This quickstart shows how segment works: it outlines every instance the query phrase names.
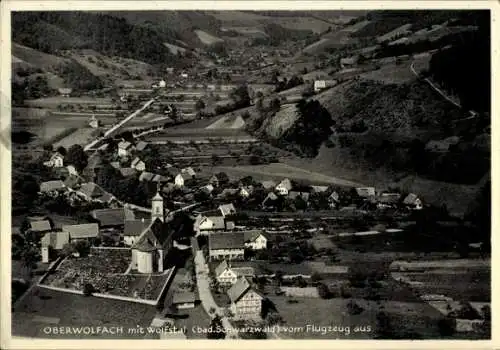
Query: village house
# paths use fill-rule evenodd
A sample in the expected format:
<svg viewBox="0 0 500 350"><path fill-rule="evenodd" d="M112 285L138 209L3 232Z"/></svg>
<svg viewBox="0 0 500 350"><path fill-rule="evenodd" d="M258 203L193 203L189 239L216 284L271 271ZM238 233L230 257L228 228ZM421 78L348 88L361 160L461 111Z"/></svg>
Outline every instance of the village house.
<svg viewBox="0 0 500 350"><path fill-rule="evenodd" d="M136 148L135 146L136 151L142 152L143 151L148 147L148 143L144 141L139 141L136 146Z"/></svg>
<svg viewBox="0 0 500 350"><path fill-rule="evenodd" d="M351 67L357 64L359 60L359 56L353 56L349 57L341 58L340 62L341 68L346 68Z"/></svg>
<svg viewBox="0 0 500 350"><path fill-rule="evenodd" d="M311 192L314 193L324 193L328 191L328 186L324 186L312 185L311 188Z"/></svg>
<svg viewBox="0 0 500 350"><path fill-rule="evenodd" d="M28 229L30 232L37 233L44 233L48 232L52 230L52 226L49 220L45 219L40 219L38 220L30 220Z"/></svg>
<svg viewBox="0 0 500 350"><path fill-rule="evenodd" d="M98 209L91 211L91 216L98 222L100 230L101 229L117 228L115 229L123 228L126 220L135 220L135 215L133 211L127 208L119 208L115 209Z"/></svg>
<svg viewBox="0 0 500 350"><path fill-rule="evenodd" d="M126 178L129 177L135 176L137 172L137 170L133 168L120 168L119 170L121 175Z"/></svg>
<svg viewBox="0 0 500 350"><path fill-rule="evenodd" d="M405 205L409 208L416 210L419 210L423 209L423 204L416 194L410 193L404 198L403 203Z"/></svg>
<svg viewBox="0 0 500 350"><path fill-rule="evenodd" d="M151 182L155 175L153 173L145 171L143 171L139 177L139 181L142 182Z"/></svg>
<svg viewBox="0 0 500 350"><path fill-rule="evenodd" d="M340 201L340 197L338 193L339 192L333 191L328 197L328 201L329 205L331 208L335 208L339 203Z"/></svg>
<svg viewBox="0 0 500 350"><path fill-rule="evenodd" d="M229 260L244 260L244 255L245 247L244 234L241 232L226 232L222 233L216 233L209 235L208 245L209 249L209 261L226 259Z"/></svg>
<svg viewBox="0 0 500 350"><path fill-rule="evenodd" d="M65 168L68 170L68 174L71 176L78 176L78 172L74 166L73 165L69 165Z"/></svg>
<svg viewBox="0 0 500 350"><path fill-rule="evenodd" d="M44 162L44 165L48 167L57 168L62 168L64 165L64 156L59 153L60 152L56 152L50 157L49 161Z"/></svg>
<svg viewBox="0 0 500 350"><path fill-rule="evenodd" d="M88 223L90 224L62 225L62 231L68 233L70 241L72 242L80 240L89 240L97 238L99 234L99 227L97 223Z"/></svg>
<svg viewBox="0 0 500 350"><path fill-rule="evenodd" d="M231 301L230 309L234 319L260 319L260 315L262 306L262 301L264 298L261 294L254 289L246 277L244 277L237 280L237 281L227 292L228 295Z"/></svg>
<svg viewBox="0 0 500 350"><path fill-rule="evenodd" d="M218 198L224 199L227 198L232 198L232 197L237 195L239 191L239 189L235 188L225 188L218 196Z"/></svg>
<svg viewBox="0 0 500 350"><path fill-rule="evenodd" d="M212 194L213 190L214 190L214 186L210 184L208 184L200 188L200 192L201 191L209 195Z"/></svg>
<svg viewBox="0 0 500 350"><path fill-rule="evenodd" d="M183 187L185 183L185 180L184 175L181 174L177 174L175 177L174 182L177 187Z"/></svg>
<svg viewBox="0 0 500 350"><path fill-rule="evenodd" d="M176 292L173 294L172 301L172 306L179 310L195 308L196 299L196 296L194 292L187 291L183 291L181 292Z"/></svg>
<svg viewBox="0 0 500 350"><path fill-rule="evenodd" d="M261 183L263 187L265 190L269 190L273 189L278 185L273 181L262 181Z"/></svg>
<svg viewBox="0 0 500 350"><path fill-rule="evenodd" d="M130 167L140 172L145 171L146 165L145 167L145 163L139 158L137 157L131 162L131 166Z"/></svg>
<svg viewBox="0 0 500 350"><path fill-rule="evenodd" d="M181 169L181 174L185 175L192 178L195 178L196 174L196 173L192 167L189 167Z"/></svg>
<svg viewBox="0 0 500 350"><path fill-rule="evenodd" d="M308 192L290 191L288 194L288 198L292 200L294 200L299 197L301 198L307 203L309 199L310 194Z"/></svg>
<svg viewBox="0 0 500 350"><path fill-rule="evenodd" d="M375 196L376 192L374 187L359 187L355 189L358 196L364 198Z"/></svg>
<svg viewBox="0 0 500 350"><path fill-rule="evenodd" d="M399 193L381 193L377 200L377 207L380 209L385 208L389 208L394 207L399 203L401 196Z"/></svg>
<svg viewBox="0 0 500 350"><path fill-rule="evenodd" d="M69 232L59 231L57 232L49 232L44 235L41 240L41 251L42 263L49 263L51 259L51 251L61 251L65 245L69 243Z"/></svg>
<svg viewBox="0 0 500 350"><path fill-rule="evenodd" d="M110 194L102 189L96 184L92 182L88 182L81 185L81 187L77 190L77 194L84 198L87 201L105 203L111 203L115 198Z"/></svg>
<svg viewBox="0 0 500 350"><path fill-rule="evenodd" d="M75 175L69 175L64 181L64 186L65 184L66 188L74 190L79 188L80 186L80 181L81 181L79 177Z"/></svg>
<svg viewBox="0 0 500 350"><path fill-rule="evenodd" d="M232 285L236 283L238 279L243 277L252 278L255 276L254 269L251 267L234 267L229 263L225 260L224 260L215 268L214 273L216 281L222 286L228 286Z"/></svg>
<svg viewBox="0 0 500 350"><path fill-rule="evenodd" d="M118 143L118 150L117 152L120 157L128 156L131 152L133 149L133 144L127 141L122 141Z"/></svg>
<svg viewBox="0 0 500 350"><path fill-rule="evenodd" d="M244 233L245 247L249 248L253 250L258 250L267 249L267 242L268 240L261 230L250 230L248 231L243 231Z"/></svg>
<svg viewBox="0 0 500 350"><path fill-rule="evenodd" d="M270 192L263 201L262 203L262 207L265 208L273 208L276 206L278 198L273 192Z"/></svg>
<svg viewBox="0 0 500 350"><path fill-rule="evenodd" d="M209 184L215 187L218 187L219 185L219 180L217 176L215 175L214 175L209 179L208 184Z"/></svg>
<svg viewBox="0 0 500 350"><path fill-rule="evenodd" d="M229 215L233 215L236 214L236 210L233 204L231 203L229 204L224 204L219 206L218 209L221 213L223 217L225 217Z"/></svg>
<svg viewBox="0 0 500 350"><path fill-rule="evenodd" d="M97 118L96 119L95 115L92 115L89 122L89 126L92 128L98 128L99 126L99 122Z"/></svg>
<svg viewBox="0 0 500 350"><path fill-rule="evenodd" d="M50 180L52 181L42 182L40 185L40 193L51 195L55 196L62 192L66 190L66 186L62 180Z"/></svg>
<svg viewBox="0 0 500 350"><path fill-rule="evenodd" d="M275 189L278 194L283 196L287 196L292 187L291 181L288 179L284 179L277 185Z"/></svg>
<svg viewBox="0 0 500 350"><path fill-rule="evenodd" d="M123 237L124 243L128 246L133 246L136 242L137 239L144 230L151 224L150 220L142 219L125 220L124 224Z"/></svg>
<svg viewBox="0 0 500 350"><path fill-rule="evenodd" d="M253 191L253 186L245 186L240 188L239 195L243 198L249 198Z"/></svg>
<svg viewBox="0 0 500 350"><path fill-rule="evenodd" d="M70 88L59 88L58 91L61 96L66 97L70 97L71 93L72 93L72 89Z"/></svg>
<svg viewBox="0 0 500 350"><path fill-rule="evenodd" d="M225 218L221 216L204 216L200 214L196 217L193 227L196 235L207 235L212 232L230 230L234 228L234 222L230 221L226 222Z"/></svg>

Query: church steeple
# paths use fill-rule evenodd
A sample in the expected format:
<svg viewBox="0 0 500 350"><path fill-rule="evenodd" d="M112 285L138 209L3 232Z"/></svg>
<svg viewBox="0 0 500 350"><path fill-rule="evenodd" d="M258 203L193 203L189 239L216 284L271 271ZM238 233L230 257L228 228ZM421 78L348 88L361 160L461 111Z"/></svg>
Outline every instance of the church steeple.
<svg viewBox="0 0 500 350"><path fill-rule="evenodd" d="M163 223L164 221L164 211L163 198L160 194L160 187L158 183L158 189L156 194L152 199L151 218L152 222L159 218Z"/></svg>

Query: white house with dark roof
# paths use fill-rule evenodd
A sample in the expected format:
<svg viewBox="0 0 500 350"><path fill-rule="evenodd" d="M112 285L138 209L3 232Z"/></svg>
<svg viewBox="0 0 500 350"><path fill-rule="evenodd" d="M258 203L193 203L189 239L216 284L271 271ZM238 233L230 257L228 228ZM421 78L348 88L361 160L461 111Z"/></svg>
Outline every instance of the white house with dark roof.
<svg viewBox="0 0 500 350"><path fill-rule="evenodd" d="M246 277L251 278L255 276L254 268L250 267L234 267L224 259L214 270L215 277L218 283L223 286L226 286L235 284L239 278Z"/></svg>
<svg viewBox="0 0 500 350"><path fill-rule="evenodd" d="M181 174L185 175L189 177L194 178L196 175L196 173L192 167L189 167L181 169Z"/></svg>
<svg viewBox="0 0 500 350"><path fill-rule="evenodd" d="M261 293L260 293L254 289L246 277L238 279L234 285L226 292L231 301L230 311L234 314L233 319L260 319L260 315L262 307L262 301L264 298Z"/></svg>
<svg viewBox="0 0 500 350"><path fill-rule="evenodd" d="M235 227L233 222L226 222L225 218L221 216L205 216L200 214L196 218L194 224L194 230L197 235L207 235L213 232L229 230Z"/></svg>
<svg viewBox="0 0 500 350"><path fill-rule="evenodd" d="M175 182L176 187L183 187L185 183L185 179L186 180L183 174L180 173L176 175L174 179L174 184Z"/></svg>
<svg viewBox="0 0 500 350"><path fill-rule="evenodd" d="M285 196L287 196L292 187L291 181L288 179L284 179L275 187L275 191L280 195Z"/></svg>
<svg viewBox="0 0 500 350"><path fill-rule="evenodd" d="M131 163L130 167L140 172L145 171L146 167L145 163L138 157L136 157Z"/></svg>
<svg viewBox="0 0 500 350"><path fill-rule="evenodd" d="M219 206L218 209L221 213L223 217L227 217L225 216L236 214L236 210L233 204L231 203L229 204L224 204Z"/></svg>
<svg viewBox="0 0 500 350"><path fill-rule="evenodd" d="M209 258L211 261L216 260L220 260L224 259L231 260L244 260L245 243L244 232L225 232L223 233L214 233L209 236L208 244L209 250Z"/></svg>
<svg viewBox="0 0 500 350"><path fill-rule="evenodd" d="M62 231L68 233L71 242L79 240L85 240L97 238L99 234L99 227L97 223L88 223L90 224L62 225Z"/></svg>
<svg viewBox="0 0 500 350"><path fill-rule="evenodd" d="M117 208L115 209L97 209L92 211L91 215L98 223L100 228L119 228L124 226L126 220L135 220L135 215L133 211L127 208Z"/></svg>
<svg viewBox="0 0 500 350"><path fill-rule="evenodd" d="M118 156L125 156L129 155L133 148L133 146L131 142L127 141L122 141L118 143Z"/></svg>
<svg viewBox="0 0 500 350"><path fill-rule="evenodd" d="M250 248L253 250L259 250L266 249L267 247L267 243L268 239L267 238L261 230L251 230L247 231L244 231L245 247Z"/></svg>
<svg viewBox="0 0 500 350"><path fill-rule="evenodd" d="M48 161L44 162L44 165L48 167L56 168L60 168L64 167L64 156L58 152L55 152L50 158Z"/></svg>

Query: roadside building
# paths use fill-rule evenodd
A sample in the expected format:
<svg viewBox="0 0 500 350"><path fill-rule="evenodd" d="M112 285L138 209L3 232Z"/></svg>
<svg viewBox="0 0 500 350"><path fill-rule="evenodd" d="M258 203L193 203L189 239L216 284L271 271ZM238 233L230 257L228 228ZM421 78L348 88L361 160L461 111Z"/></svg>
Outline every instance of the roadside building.
<svg viewBox="0 0 500 350"><path fill-rule="evenodd" d="M50 157L49 161L44 162L44 165L48 167L55 168L60 168L64 167L64 156L59 153L60 152L56 152Z"/></svg>
<svg viewBox="0 0 500 350"><path fill-rule="evenodd" d="M72 242L80 240L89 240L97 238L99 234L99 227L97 223L88 223L90 224L62 225L62 231L68 233L70 241Z"/></svg>
<svg viewBox="0 0 500 350"><path fill-rule="evenodd" d="M119 208L115 209L97 209L92 211L91 215L98 223L100 229L106 228L123 228L126 220L135 220L135 215L133 211L129 209L125 208Z"/></svg>
<svg viewBox="0 0 500 350"><path fill-rule="evenodd" d="M245 247L250 248L253 250L259 250L266 249L267 247L267 243L268 239L267 238L261 230L251 230L247 231L244 231Z"/></svg>
<svg viewBox="0 0 500 350"><path fill-rule="evenodd" d="M196 299L196 296L194 292L184 291L182 292L176 292L173 294L172 301L172 305L179 310L195 308Z"/></svg>
<svg viewBox="0 0 500 350"><path fill-rule="evenodd" d="M222 233L216 233L209 235L209 261L226 259L229 260L243 260L244 258L245 245L244 234L241 232L226 232Z"/></svg>
<svg viewBox="0 0 500 350"><path fill-rule="evenodd" d="M118 156L124 157L129 155L133 148L133 146L130 142L126 141L120 141L118 145Z"/></svg>
<svg viewBox="0 0 500 350"><path fill-rule="evenodd" d="M254 269L251 267L234 267L224 259L215 269L214 273L217 281L220 285L225 286L230 286L236 283L239 278L245 277L249 278L253 278L255 275Z"/></svg>
<svg viewBox="0 0 500 350"><path fill-rule="evenodd" d="M254 289L246 277L244 277L237 280L237 282L229 289L227 293L231 301L230 309L233 314L235 319L260 319L260 315L262 307L262 301L264 298L261 294Z"/></svg>
<svg viewBox="0 0 500 350"><path fill-rule="evenodd" d="M123 233L124 243L129 246L134 245L137 239L140 235L151 223L149 219L148 220L141 218L142 219L126 220L124 222L124 228Z"/></svg>
<svg viewBox="0 0 500 350"><path fill-rule="evenodd" d="M263 201L262 203L262 207L267 208L272 208L276 207L278 199L278 197L272 192L270 192Z"/></svg>
<svg viewBox="0 0 500 350"><path fill-rule="evenodd" d="M288 179L284 179L277 185L275 189L278 194L283 196L287 196L292 187L291 181Z"/></svg>
<svg viewBox="0 0 500 350"><path fill-rule="evenodd" d="M51 251L60 251L63 249L64 245L69 243L69 232L59 231L57 232L49 232L44 235L41 240L41 249L42 263L49 263L51 259Z"/></svg>
<svg viewBox="0 0 500 350"><path fill-rule="evenodd" d="M200 214L196 218L194 224L194 230L197 235L207 235L214 232L221 231L230 230L234 228L234 223L230 221L226 222L225 218L221 216L204 216Z"/></svg>
<svg viewBox="0 0 500 350"><path fill-rule="evenodd" d="M40 185L40 193L51 195L57 195L63 192L67 189L65 184L63 181L59 180L50 180L52 181L42 182Z"/></svg>
<svg viewBox="0 0 500 350"><path fill-rule="evenodd" d="M138 157L137 157L131 162L131 166L130 167L140 172L145 171L146 167L144 162Z"/></svg>
<svg viewBox="0 0 500 350"><path fill-rule="evenodd" d="M231 203L229 204L224 204L219 206L218 209L221 213L223 217L225 217L229 215L233 215L236 214L236 210L233 204Z"/></svg>

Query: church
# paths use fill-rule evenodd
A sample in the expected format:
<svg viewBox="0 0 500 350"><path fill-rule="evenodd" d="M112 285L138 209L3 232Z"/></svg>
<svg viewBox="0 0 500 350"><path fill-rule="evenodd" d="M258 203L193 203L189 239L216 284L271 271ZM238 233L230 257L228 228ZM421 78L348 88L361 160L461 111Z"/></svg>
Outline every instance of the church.
<svg viewBox="0 0 500 350"><path fill-rule="evenodd" d="M173 243L173 232L168 224L169 219L168 214L164 207L164 201L159 192L152 198L151 218L149 223L146 223L144 219L140 220L140 224L138 224L139 220L132 220L136 223L128 222L128 227L136 227L135 235L136 237L131 248L132 252L132 270L142 273L160 273L164 271L164 264L167 254L172 247ZM127 222L125 222L125 231L127 231Z"/></svg>

